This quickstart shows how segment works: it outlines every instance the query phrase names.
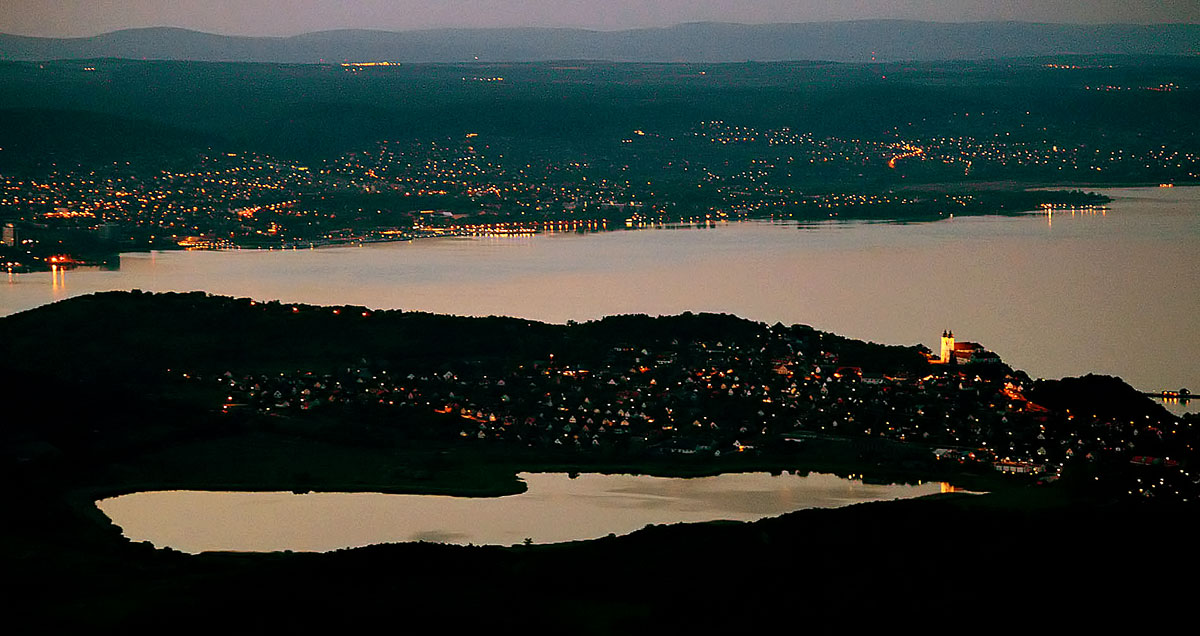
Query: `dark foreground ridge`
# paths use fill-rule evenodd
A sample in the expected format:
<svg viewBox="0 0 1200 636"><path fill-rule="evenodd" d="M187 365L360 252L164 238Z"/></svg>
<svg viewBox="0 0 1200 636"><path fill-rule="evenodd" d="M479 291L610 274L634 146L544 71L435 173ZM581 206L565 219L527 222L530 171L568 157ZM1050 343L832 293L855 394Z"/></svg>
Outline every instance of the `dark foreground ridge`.
<svg viewBox="0 0 1200 636"><path fill-rule="evenodd" d="M1195 418L1176 419L1116 378L1094 376L1036 383L992 358L933 365L928 350L851 341L802 326L769 326L723 315L622 316L576 325L258 302L205 295L121 293L76 298L0 320L0 394L9 408L0 435L5 496L10 512L2 544L8 598L23 622L143 630L182 620L200 628L228 624L315 628L403 616L407 627L604 633L657 630L763 628L785 618L822 631L910 622L928 629L1001 615L1019 625L1107 625L1180 608L1185 588L1144 574L1148 563L1192 572L1198 557L1177 535L1194 504ZM503 548L402 544L324 554L186 555L127 542L92 503L103 495L164 488L341 490L494 495L518 491L517 470L613 471L684 475L749 470L854 473L878 480L943 479L993 493L799 512L751 524L725 523L647 528L632 535L576 544ZM1088 607L1110 607L1102 618Z"/></svg>

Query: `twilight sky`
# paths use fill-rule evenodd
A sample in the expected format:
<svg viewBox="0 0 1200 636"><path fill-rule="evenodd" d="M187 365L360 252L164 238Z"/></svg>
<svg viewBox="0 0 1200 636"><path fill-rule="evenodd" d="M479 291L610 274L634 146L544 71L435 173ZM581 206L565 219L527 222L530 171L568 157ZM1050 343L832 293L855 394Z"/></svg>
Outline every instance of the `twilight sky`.
<svg viewBox="0 0 1200 636"><path fill-rule="evenodd" d="M787 0L219 0L0 0L0 32L51 37L86 36L130 27L175 26L216 33L247 35L288 35L329 29L356 28L399 30L439 27L564 26L609 29L668 25L699 20L752 23L894 18L945 21L1005 20L1084 23L1107 22L1143 23L1160 22L1200 22L1200 3L1196 0Z"/></svg>

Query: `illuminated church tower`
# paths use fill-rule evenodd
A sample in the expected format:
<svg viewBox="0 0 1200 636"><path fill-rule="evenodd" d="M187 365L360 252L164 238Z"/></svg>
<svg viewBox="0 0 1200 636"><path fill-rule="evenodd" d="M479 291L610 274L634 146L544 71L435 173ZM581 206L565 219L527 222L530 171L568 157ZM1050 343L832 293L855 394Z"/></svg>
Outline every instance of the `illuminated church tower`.
<svg viewBox="0 0 1200 636"><path fill-rule="evenodd" d="M943 332L941 340L941 352L940 356L941 362L947 364L952 363L955 352L955 344L953 332L948 330Z"/></svg>

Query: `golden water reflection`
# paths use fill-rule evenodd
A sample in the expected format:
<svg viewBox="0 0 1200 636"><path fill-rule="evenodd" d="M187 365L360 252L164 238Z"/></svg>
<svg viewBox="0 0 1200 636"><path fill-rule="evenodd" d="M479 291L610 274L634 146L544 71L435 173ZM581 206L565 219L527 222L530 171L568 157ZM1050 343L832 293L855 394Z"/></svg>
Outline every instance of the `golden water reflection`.
<svg viewBox="0 0 1200 636"><path fill-rule="evenodd" d="M528 538L537 543L555 543L631 533L648 525L719 520L751 521L806 508L834 508L863 502L909 498L953 491L943 484L930 482L913 485L880 485L824 474L793 474L741 473L688 479L625 475L582 474L574 478L562 473L523 473L517 476L529 486L525 494L488 498L368 493L319 493L171 491L136 493L98 501L96 506L120 526L127 538L192 553L207 551L324 551L389 542L433 541L442 543L515 545Z"/></svg>
<svg viewBox="0 0 1200 636"><path fill-rule="evenodd" d="M52 265L50 274L51 290L56 299L62 297L66 289L66 268L61 267L56 265Z"/></svg>
<svg viewBox="0 0 1200 636"><path fill-rule="evenodd" d="M356 305L470 315L506 315L561 323L623 313L725 312L769 323L802 324L856 338L886 343L937 346L937 334L948 327L998 353L1006 362L1039 378L1099 373L1119 376L1144 392L1200 384L1200 349L1194 334L1200 295L1190 292L1200 278L1200 188L1106 190L1114 199L1109 211L1089 213L1054 211L1051 229L1050 214L1009 217L958 217L943 222L912 224L830 223L806 224L755 222L603 233L442 239L313 250L132 253L123 256L119 272L73 269L69 286L61 273L45 286L49 273L23 274L0 291L0 316L70 296L104 290L191 291L325 305Z"/></svg>

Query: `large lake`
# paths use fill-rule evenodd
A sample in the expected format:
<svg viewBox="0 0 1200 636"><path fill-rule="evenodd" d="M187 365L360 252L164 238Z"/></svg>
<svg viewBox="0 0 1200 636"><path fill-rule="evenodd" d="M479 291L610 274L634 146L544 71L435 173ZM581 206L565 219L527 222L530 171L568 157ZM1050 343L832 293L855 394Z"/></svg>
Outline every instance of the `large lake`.
<svg viewBox="0 0 1200 636"><path fill-rule="evenodd" d="M1141 390L1200 386L1200 188L1104 190L1116 200L1105 214L1059 212L1015 217L963 217L927 224L830 223L804 226L765 222L731 223L705 229L648 230L506 238L445 239L299 251L167 252L123 255L120 271L83 270L10 276L0 284L0 316L74 295L102 290L205 291L218 294L319 304L348 304L471 315L511 315L547 321L583 320L619 313L671 314L686 311L727 312L766 322L802 323L848 336L892 344L923 343L935 349L942 329L951 328L959 339L980 342L1035 377L1059 377L1094 372L1121 376Z"/></svg>
<svg viewBox="0 0 1200 636"><path fill-rule="evenodd" d="M523 494L492 498L366 493L325 493L166 491L136 493L97 501L97 506L119 526L127 538L190 553L209 551L325 551L390 542L432 541L441 543L515 545L528 538L537 543L554 543L626 534L650 524L728 520L751 521L806 508L833 508L862 502L910 498L947 491L946 484L874 485L826 474L772 476L765 473L730 474L690 479L624 475L583 474L573 478L561 473L519 473L529 488Z"/></svg>

